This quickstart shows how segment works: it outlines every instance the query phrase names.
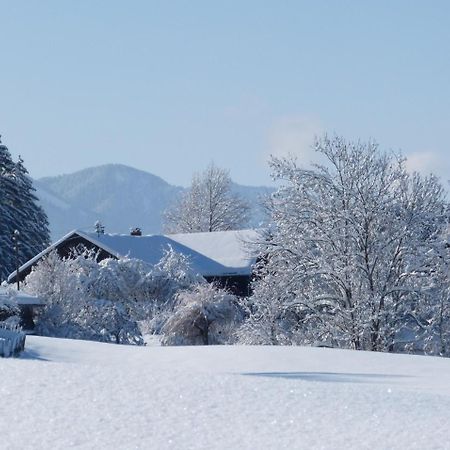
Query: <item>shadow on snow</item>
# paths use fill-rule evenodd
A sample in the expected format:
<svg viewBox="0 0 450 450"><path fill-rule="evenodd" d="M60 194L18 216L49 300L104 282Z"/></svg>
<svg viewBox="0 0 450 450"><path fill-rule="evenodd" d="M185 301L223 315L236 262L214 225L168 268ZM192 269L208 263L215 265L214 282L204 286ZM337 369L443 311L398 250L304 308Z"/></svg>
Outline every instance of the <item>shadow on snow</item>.
<svg viewBox="0 0 450 450"><path fill-rule="evenodd" d="M37 351L30 349L25 348L25 349L20 355L19 359L32 360L50 361L50 360L41 356L38 351Z"/></svg>
<svg viewBox="0 0 450 450"><path fill-rule="evenodd" d="M297 379L306 381L321 382L332 382L355 383L379 383L392 381L392 379L403 378L407 378L407 375L376 374L366 373L345 373L323 372L248 372L241 375L250 376L291 379Z"/></svg>

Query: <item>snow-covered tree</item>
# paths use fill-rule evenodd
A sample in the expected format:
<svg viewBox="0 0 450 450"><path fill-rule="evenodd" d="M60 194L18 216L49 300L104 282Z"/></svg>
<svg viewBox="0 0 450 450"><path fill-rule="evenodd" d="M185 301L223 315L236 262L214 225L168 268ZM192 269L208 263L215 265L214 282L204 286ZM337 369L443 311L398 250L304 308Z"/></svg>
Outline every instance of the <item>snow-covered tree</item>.
<svg viewBox="0 0 450 450"><path fill-rule="evenodd" d="M17 263L21 265L44 249L49 244L49 233L47 216L38 203L33 185L26 169L23 164L23 160L19 157L19 161L14 163L7 147L0 142L0 212L1 216L0 225L0 279L5 279L16 267ZM16 242L13 242L13 234L17 229ZM17 245L17 254L15 247Z"/></svg>
<svg viewBox="0 0 450 450"><path fill-rule="evenodd" d="M45 307L38 311L36 331L44 335L70 337L74 334L74 330L79 328L76 324L76 319L83 307L85 302L84 293L77 272L74 262L71 260L62 260L56 252L51 252L47 257L39 262L25 280L26 284L27 290L45 301Z"/></svg>
<svg viewBox="0 0 450 450"><path fill-rule="evenodd" d="M0 140L0 280L5 279L14 268L14 252L12 240L13 233L16 228L17 222L16 218L19 217L19 210L15 206L17 195L16 184L14 174L14 164L8 149L5 145L2 145Z"/></svg>
<svg viewBox="0 0 450 450"><path fill-rule="evenodd" d="M186 257L169 248L159 262L154 267L140 260L128 258L112 259L105 259L98 264L98 268L89 285L89 292L92 297L106 299L123 302L128 308L131 316L137 320L143 320L153 316L159 312L173 307L175 295L181 290L188 289L192 286L206 281L192 270Z"/></svg>
<svg viewBox="0 0 450 450"><path fill-rule="evenodd" d="M96 232L98 236L105 234L105 228L103 224L98 220L97 220L94 225L95 232Z"/></svg>
<svg viewBox="0 0 450 450"><path fill-rule="evenodd" d="M106 300L89 299L85 304L77 318L77 322L82 330L81 338L104 342L110 342L118 344L139 345L143 345L144 343L138 323L130 316L127 306L123 303Z"/></svg>
<svg viewBox="0 0 450 450"><path fill-rule="evenodd" d="M185 255L178 253L170 246L159 262L155 267L153 271L153 277L159 280L159 284L165 286L160 297L166 299L166 305L172 306L178 292L185 290L192 289L192 287L206 283L205 279L191 268L189 258Z"/></svg>
<svg viewBox="0 0 450 450"><path fill-rule="evenodd" d="M46 214L38 202L32 182L27 170L23 164L23 160L19 155L19 159L15 166L15 173L17 182L18 194L18 201L16 206L22 211L22 226L17 227L20 233L21 238L20 255L21 262L25 262L36 255L49 245L49 226Z"/></svg>
<svg viewBox="0 0 450 450"><path fill-rule="evenodd" d="M190 187L165 213L165 231L170 233L187 232L206 232L230 230L244 228L248 222L249 205L238 195L232 192L232 182L228 171L217 167L211 163L206 170L199 174L195 174Z"/></svg>
<svg viewBox="0 0 450 450"><path fill-rule="evenodd" d="M98 281L99 269L95 257L91 252L82 252L74 258L61 259L56 252L52 252L44 259L38 263L26 280L27 289L41 298L45 301L45 307L38 311L36 327L36 332L43 335L96 340L110 342L133 344L143 344L142 338L136 322L129 316L127 307L123 303L106 299L99 299L92 296L92 286Z"/></svg>
<svg viewBox="0 0 450 450"><path fill-rule="evenodd" d="M393 350L400 330L411 329L412 322L430 323L426 316L431 308L421 309L424 305L434 304L441 295L434 280L438 271L437 249L444 247L443 234L448 222L448 207L442 187L436 178L406 173L403 159L390 153L382 153L375 142L348 142L341 137L326 137L316 142L315 147L327 160L327 165L308 170L299 168L294 160L273 158L270 163L276 180L284 183L273 196L271 210L274 226L269 236L261 245L262 258L252 301L253 307L242 334L244 341L255 340L264 343L319 343L358 349Z"/></svg>
<svg viewBox="0 0 450 450"><path fill-rule="evenodd" d="M230 343L232 341L235 328L242 319L242 314L236 297L226 291L211 284L202 284L191 290L183 291L178 294L177 303L173 313L164 326L162 332L163 336L162 345L206 345Z"/></svg>
<svg viewBox="0 0 450 450"><path fill-rule="evenodd" d="M414 313L411 317L409 329L413 330L415 335L420 338L415 340L411 343L407 343L406 348L412 351L419 350L429 354L434 354L444 356L450 356L450 249L446 241L445 245L437 246L431 253L435 263L433 267L433 276L429 279L427 295L424 300L416 305ZM398 343L396 349L402 348Z"/></svg>

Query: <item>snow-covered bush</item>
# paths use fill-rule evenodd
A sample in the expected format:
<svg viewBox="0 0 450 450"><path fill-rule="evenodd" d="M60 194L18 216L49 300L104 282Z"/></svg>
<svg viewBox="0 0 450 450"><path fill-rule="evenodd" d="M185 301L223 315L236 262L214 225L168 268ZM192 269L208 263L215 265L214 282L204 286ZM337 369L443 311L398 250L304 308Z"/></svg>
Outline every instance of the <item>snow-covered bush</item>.
<svg viewBox="0 0 450 450"><path fill-rule="evenodd" d="M111 301L125 303L131 315L139 316L138 311L147 303L152 303L153 299L146 284L146 275L151 271L151 267L142 261L128 258L123 258L119 259L105 259L98 264L95 281L90 285L89 295L94 298L107 299Z"/></svg>
<svg viewBox="0 0 450 450"><path fill-rule="evenodd" d="M157 265L151 266L140 260L127 258L115 259L106 259L98 263L96 259L97 254L87 250L73 253L69 258L61 259L54 251L38 263L26 280L27 289L45 301L45 307L38 312L36 327L36 332L45 335L135 344L142 344L142 338L137 322L145 321L144 327L153 333L159 332L172 310L176 294L181 290L190 288L206 281L192 271L186 258L169 249Z"/></svg>
<svg viewBox="0 0 450 450"><path fill-rule="evenodd" d="M45 307L38 311L36 323L36 332L42 335L96 340L109 342L143 344L136 322L131 319L124 306L119 302L106 301L102 302L90 295L98 278L99 268L94 255L89 252L83 252L66 259L61 259L56 252L52 252L44 259L38 263L26 280L27 289L37 295L45 301Z"/></svg>
<svg viewBox="0 0 450 450"><path fill-rule="evenodd" d="M26 337L25 333L20 326L16 324L12 324L1 322L0 325L0 357L6 357L17 356L24 350Z"/></svg>
<svg viewBox="0 0 450 450"><path fill-rule="evenodd" d="M139 327L136 321L131 318L129 312L123 303L115 301L90 299L85 303L84 307L78 317L78 322L82 328L84 337L82 338L104 342L111 342L119 344L142 345L144 344Z"/></svg>
<svg viewBox="0 0 450 450"><path fill-rule="evenodd" d="M10 319L14 317L18 317L20 313L19 307L15 298L16 293L13 289L8 290L7 288L2 289L0 297L0 322Z"/></svg>
<svg viewBox="0 0 450 450"><path fill-rule="evenodd" d="M193 285L205 281L202 277L195 274L190 267L187 258L169 248L159 263L154 266L149 265L141 260L128 258L114 259L105 259L99 263L94 282L89 285L91 297L108 299L114 301L120 301L127 305L131 315L137 320L147 319L162 311L171 307L176 293Z"/></svg>
<svg viewBox="0 0 450 450"><path fill-rule="evenodd" d="M296 342L296 330L299 322L294 310L288 309L279 297L263 296L257 291L258 298L254 297L250 299L243 305L246 319L236 332L239 343L249 345L285 345L295 343L302 344L303 342Z"/></svg>
<svg viewBox="0 0 450 450"><path fill-rule="evenodd" d="M64 261L60 259L56 252L52 252L44 259L38 263L31 273L26 279L26 285L28 290L41 298L45 301L45 307L39 310L36 319L36 333L45 335L69 337L74 334L74 328L78 329L76 318L83 306L85 299L80 281L75 272L77 272L74 261L70 260Z"/></svg>
<svg viewBox="0 0 450 450"><path fill-rule="evenodd" d="M191 290L201 285L206 284L206 280L200 275L194 272L191 267L188 257L176 252L169 246L169 250L165 252L164 256L154 268L147 276L147 281L152 288L150 289L154 299L153 310L145 316L151 318L148 324L153 334L160 334L163 326L173 313L177 298L179 292Z"/></svg>
<svg viewBox="0 0 450 450"><path fill-rule="evenodd" d="M180 292L177 297L177 303L173 313L165 324L162 330L163 338L162 345L207 345L233 343L234 337L234 330L243 317L236 297L226 291L211 284L202 284L192 290Z"/></svg>

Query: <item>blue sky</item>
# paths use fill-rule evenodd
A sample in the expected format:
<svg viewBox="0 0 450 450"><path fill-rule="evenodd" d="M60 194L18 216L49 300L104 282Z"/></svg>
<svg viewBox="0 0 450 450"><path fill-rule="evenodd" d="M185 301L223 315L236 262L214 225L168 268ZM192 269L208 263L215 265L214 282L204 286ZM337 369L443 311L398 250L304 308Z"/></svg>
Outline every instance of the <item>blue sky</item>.
<svg viewBox="0 0 450 450"><path fill-rule="evenodd" d="M449 145L450 103L450 2L446 1L232 1L215 2L207 1L34 1L14 2L0 0L0 132L14 156L21 154L33 177L64 173L99 164L121 163L147 170L175 184L188 185L193 172L201 170L211 161L230 170L233 178L243 184L265 184L269 183L268 155L294 153L306 164L314 158L310 148L312 138L324 132L335 132L351 139L376 138L382 148L400 150L410 159L409 167L450 178Z"/></svg>

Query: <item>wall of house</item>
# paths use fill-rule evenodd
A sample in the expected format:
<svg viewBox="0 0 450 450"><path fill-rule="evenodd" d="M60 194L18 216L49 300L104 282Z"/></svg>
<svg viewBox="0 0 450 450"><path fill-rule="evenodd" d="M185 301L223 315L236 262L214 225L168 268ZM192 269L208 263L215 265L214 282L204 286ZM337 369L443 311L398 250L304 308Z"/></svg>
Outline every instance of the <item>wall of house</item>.
<svg viewBox="0 0 450 450"><path fill-rule="evenodd" d="M230 275L226 276L204 277L209 282L214 283L220 287L226 289L235 295L242 297L247 297L251 295L251 276L247 275Z"/></svg>
<svg viewBox="0 0 450 450"><path fill-rule="evenodd" d="M116 258L114 256L82 237L77 235L76 235L60 243L55 249L61 258L68 258L74 251L86 249L95 251L98 255L96 260L100 261L107 258ZM19 281L23 281L26 277L31 271L33 266L37 264L38 260L34 264L29 266L23 270L19 272ZM16 273L8 280L10 284L16 282ZM43 255L44 258L46 255Z"/></svg>

